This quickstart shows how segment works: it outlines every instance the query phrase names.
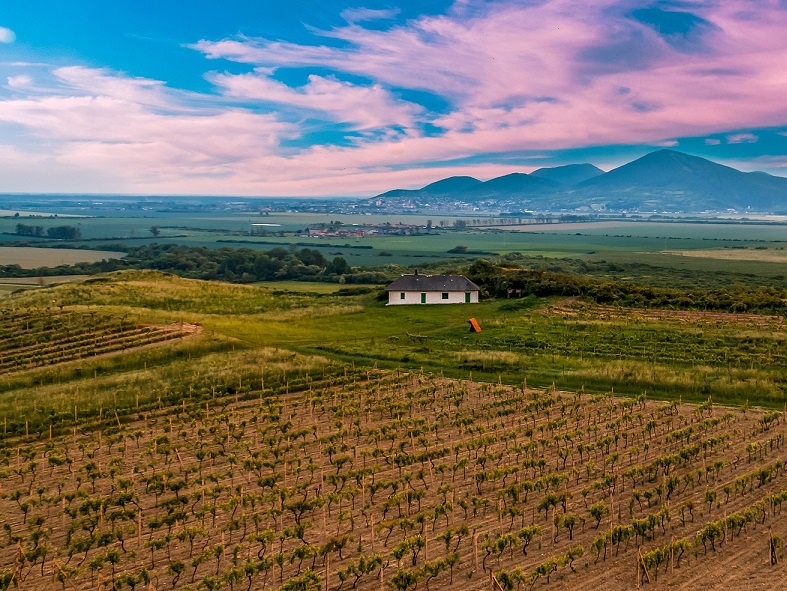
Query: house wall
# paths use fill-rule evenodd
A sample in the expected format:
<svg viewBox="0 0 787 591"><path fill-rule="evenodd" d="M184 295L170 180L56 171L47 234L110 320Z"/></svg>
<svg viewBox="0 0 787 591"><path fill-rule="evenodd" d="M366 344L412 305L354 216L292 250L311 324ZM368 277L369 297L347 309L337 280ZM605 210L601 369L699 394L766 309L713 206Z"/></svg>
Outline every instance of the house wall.
<svg viewBox="0 0 787 591"><path fill-rule="evenodd" d="M426 304L461 304L465 303L465 291L448 291L448 299L442 299L442 292L426 291L427 292L415 291L388 291L389 299L388 305L418 305L422 304L421 297L422 292L426 294ZM470 291L470 303L478 303L478 291ZM401 293L405 293L405 298L401 299Z"/></svg>

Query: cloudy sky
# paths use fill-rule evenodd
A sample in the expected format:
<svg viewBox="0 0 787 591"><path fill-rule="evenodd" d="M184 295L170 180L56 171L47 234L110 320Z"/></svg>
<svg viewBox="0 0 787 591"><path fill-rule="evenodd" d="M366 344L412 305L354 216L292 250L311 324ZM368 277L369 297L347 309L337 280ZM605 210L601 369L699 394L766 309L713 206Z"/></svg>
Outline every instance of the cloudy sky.
<svg viewBox="0 0 787 591"><path fill-rule="evenodd" d="M515 171L586 161L608 169L667 146L740 168L787 175L787 0L618 1L614 0L421 0L417 2L225 0L107 2L103 0L3 0L0 10L0 192L59 192L282 196L370 195L395 187L415 187L457 173L485 179Z"/></svg>

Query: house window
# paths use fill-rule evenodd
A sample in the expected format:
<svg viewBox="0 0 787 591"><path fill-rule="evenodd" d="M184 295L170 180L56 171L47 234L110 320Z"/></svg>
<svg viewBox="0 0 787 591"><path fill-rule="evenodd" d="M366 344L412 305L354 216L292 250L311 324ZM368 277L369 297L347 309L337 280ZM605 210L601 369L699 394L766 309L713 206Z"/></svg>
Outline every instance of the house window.
<svg viewBox="0 0 787 591"><path fill-rule="evenodd" d="M444 300L448 300L449 298L449 293L447 292L442 292L442 299Z"/></svg>
<svg viewBox="0 0 787 591"><path fill-rule="evenodd" d="M471 296L470 292L465 292L465 303L471 303Z"/></svg>
<svg viewBox="0 0 787 591"><path fill-rule="evenodd" d="M405 292L401 292L400 295L400 300L404 300L405 298Z"/></svg>
<svg viewBox="0 0 787 591"><path fill-rule="evenodd" d="M424 304L426 303L426 293L421 293L421 303Z"/></svg>

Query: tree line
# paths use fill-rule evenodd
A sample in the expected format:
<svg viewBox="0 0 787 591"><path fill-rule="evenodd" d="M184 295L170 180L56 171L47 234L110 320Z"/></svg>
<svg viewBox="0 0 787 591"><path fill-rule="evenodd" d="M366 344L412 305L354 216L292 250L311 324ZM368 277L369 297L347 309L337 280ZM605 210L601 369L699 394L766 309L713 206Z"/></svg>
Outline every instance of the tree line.
<svg viewBox="0 0 787 591"><path fill-rule="evenodd" d="M484 260L476 260L469 269L468 277L482 288L487 296L506 298L513 289L518 297L533 295L540 297L559 296L584 298L598 303L648 308L666 308L741 313L787 314L787 290L774 287L761 286L756 288L740 285L710 289L680 289L650 286L622 281L598 278L540 269L504 267Z"/></svg>
<svg viewBox="0 0 787 591"><path fill-rule="evenodd" d="M92 274L130 269L149 269L172 273L187 278L226 281L236 283L251 283L259 281L308 279L315 281L358 283L381 283L390 279L389 273L352 268L343 257L337 256L329 260L316 249L291 247L287 248L279 247L266 251L243 248L221 248L217 249L169 244L155 244L138 247L123 247L126 257L51 268L23 269L18 265L0 266L0 277L41 276L56 274Z"/></svg>
<svg viewBox="0 0 787 591"><path fill-rule="evenodd" d="M81 231L78 227L65 225L50 227L46 229L42 226L18 223L16 226L16 234L23 236L36 237L65 240L77 240L81 239Z"/></svg>

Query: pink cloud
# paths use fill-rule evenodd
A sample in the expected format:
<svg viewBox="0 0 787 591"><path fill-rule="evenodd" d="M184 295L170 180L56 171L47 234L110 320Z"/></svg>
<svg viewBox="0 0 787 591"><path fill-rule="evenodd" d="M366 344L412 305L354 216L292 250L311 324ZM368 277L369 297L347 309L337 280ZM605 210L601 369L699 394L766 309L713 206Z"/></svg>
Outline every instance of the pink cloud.
<svg viewBox="0 0 787 591"><path fill-rule="evenodd" d="M782 99L787 83L781 64L787 59L786 12L767 6L743 20L730 3L704 5L700 14L719 28L706 36L707 50L693 54L681 53L647 27L602 10L613 2L587 4L559 1L549 3L496 5L462 22L450 16L430 17L386 31L372 31L353 25L324 33L349 43L352 49L252 40L203 41L193 46L211 57L269 66L321 66L370 77L389 85L427 90L450 99L454 110L438 122L452 130L507 129L516 125L523 133L521 147L551 147L556 143L573 146L615 142L632 143L660 141L682 135L785 122ZM651 53L648 65L588 74L587 52L620 35L620 29L636 32ZM515 111L497 107L515 97L524 105ZM572 133L577 140L565 144ZM551 96L551 102L537 102Z"/></svg>

